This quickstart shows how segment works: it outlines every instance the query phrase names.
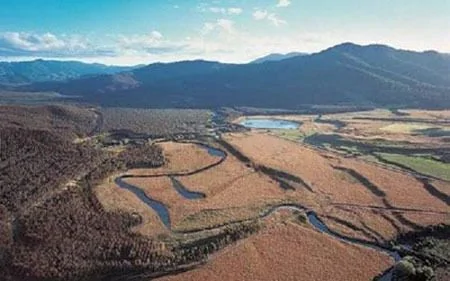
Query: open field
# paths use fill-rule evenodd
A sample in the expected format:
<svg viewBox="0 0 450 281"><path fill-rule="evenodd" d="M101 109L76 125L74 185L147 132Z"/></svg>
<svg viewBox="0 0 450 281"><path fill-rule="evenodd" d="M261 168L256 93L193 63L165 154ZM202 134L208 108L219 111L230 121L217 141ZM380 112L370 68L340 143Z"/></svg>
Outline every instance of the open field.
<svg viewBox="0 0 450 281"><path fill-rule="evenodd" d="M336 241L304 226L290 222L283 223L279 222L272 222L261 232L232 246L220 253L215 255L207 265L189 272L159 279L168 281L183 280L343 280L369 280L390 266L392 262L388 256L376 252L372 250Z"/></svg>
<svg viewBox="0 0 450 281"><path fill-rule="evenodd" d="M297 121L303 123L297 131L299 136L308 136L312 134L329 134L338 133L349 138L365 139L369 140L380 139L397 142L409 142L417 144L445 144L450 131L449 110L437 111L403 110L397 111L402 113L399 115L387 110L377 109L370 111L317 115L274 115L269 117L275 119ZM296 136L295 131L287 132L283 132L283 130L273 130L271 133L281 136L285 135L289 139L292 135ZM241 121L246 117L242 117L233 121L237 123ZM253 116L250 118L267 118L267 116Z"/></svg>
<svg viewBox="0 0 450 281"><path fill-rule="evenodd" d="M433 190L426 188L423 182L408 174L391 170L356 159L346 158L334 153L312 149L262 132L232 133L223 135L224 140L238 150L237 154L226 145L229 156L219 165L197 173L176 177L187 190L203 193L206 197L196 200L187 200L176 191L169 177L165 176L153 178L127 178L126 182L140 188L150 197L166 205L172 221L170 231L161 224L154 221L158 219L152 209L122 207L132 205L139 206L132 197L106 194L98 195L103 204L140 214L143 219L142 224L133 230L150 237L165 235L166 239L181 239L178 233L210 229L231 223L256 218L269 207L285 203L298 204L314 211L332 231L347 237L384 244L401 233L418 230L431 225L449 222L448 201L443 197L436 196L435 191L450 190L449 184L442 181L433 181ZM330 253L318 252L320 263L349 255L361 262L369 264L374 267L358 274L374 277L390 266L389 258L377 252L340 242L311 230L285 223L275 227L270 223L266 230L219 253L204 267L179 275L163 278L168 280L208 278L214 280L215 276L223 277L223 268L235 264L237 256L255 264L270 264L272 269L283 273L285 277L306 274L327 280L335 270L332 265L329 271L312 271L308 255L300 254L303 250L314 251L306 247L316 247L313 242L306 242L302 238L311 241L317 238L323 243L329 243ZM154 171L176 173L178 168L185 172L200 168L194 156L178 157L188 150L199 148L185 143L161 143L167 162L171 164ZM277 244L276 249L296 249L294 245L302 245L298 250L287 251L292 260L305 261L300 274L292 265L279 270L274 259L280 260L281 252L264 249L262 245ZM244 268L232 273L231 280L248 277L248 274L257 274ZM138 171L140 175L153 174L152 169L128 170L127 175ZM257 248L259 253L268 253L256 257L252 252L248 252L249 245ZM289 184L294 190L285 190L281 188L279 179ZM342 276L342 280L353 280L346 271ZM298 236L299 242L292 241L295 232ZM200 233L193 235L198 239L204 235ZM377 261L363 261L377 257ZM121 197L122 203L113 203ZM174 155L168 151L180 151ZM117 186L107 187L117 190ZM186 162L187 157L193 161ZM320 239L332 240L325 242Z"/></svg>
<svg viewBox="0 0 450 281"><path fill-rule="evenodd" d="M450 181L450 164L445 163L424 157L393 154L379 153L381 154L376 154L383 159L388 161L405 167L421 173L423 174Z"/></svg>
<svg viewBox="0 0 450 281"><path fill-rule="evenodd" d="M122 211L139 215L142 219L141 223L133 228L132 230L146 236L155 236L159 234L167 233L167 231L156 213L148 211L148 206L146 205L140 200L134 194L127 190L119 188L116 186L111 178L95 188L95 194L101 203L104 209L110 212L115 212Z"/></svg>
<svg viewBox="0 0 450 281"><path fill-rule="evenodd" d="M449 110L432 111L420 110L389 110L378 109L369 111L318 115L271 115L270 118L296 121L301 122L301 126L296 130L258 130L261 132L297 142L301 142L333 152L343 154L348 157L353 157L413 172L422 176L431 176L445 180L449 180L447 168L450 158L450 131ZM246 117L241 117L233 122L241 122ZM252 118L268 118L263 116L251 117Z"/></svg>
<svg viewBox="0 0 450 281"><path fill-rule="evenodd" d="M394 237L400 231L412 230L415 224L423 226L427 224L429 212L447 214L440 216L440 222L448 222L448 202L427 190L422 182L407 174L394 171L359 160L346 158L325 152L321 152L275 137L257 133L250 133L246 134L228 134L225 138L256 163L282 170L298 177L311 185L313 193L308 200L298 198L302 204L313 206L323 216L334 216L339 219L335 222L344 221L352 223L357 227L349 228L360 238L362 233L369 240L375 239L374 235L367 234L374 231L380 232L375 235L387 240ZM403 214L408 213L408 208L411 212L416 209L415 221L410 222L403 219ZM331 206L346 206L350 209L337 211L334 207L330 209ZM395 227L379 221L392 220ZM440 182L446 189L450 188L449 184ZM371 209L375 210L380 213L370 212ZM348 228L344 223L343 227ZM393 213L397 211L401 214ZM356 210L357 214L352 213Z"/></svg>
<svg viewBox="0 0 450 281"><path fill-rule="evenodd" d="M164 142L158 145L163 149L163 153L166 160L165 164L161 167L154 169L135 169L128 171L129 174L138 175L151 175L158 174L181 173L188 173L197 170L215 163L220 159L208 153L207 149L199 145L191 143Z"/></svg>
<svg viewBox="0 0 450 281"><path fill-rule="evenodd" d="M152 198L165 204L169 210L173 229L186 231L192 229L204 228L229 222L256 217L261 210L268 205L277 203L286 200L283 190L268 177L257 172L253 169L245 165L233 156L228 156L224 162L217 166L202 172L186 176L176 177L188 190L205 194L205 198L198 200L187 200L177 193L172 184L169 177L137 178L126 178L126 182L139 187ZM211 160L210 163L216 163L220 158L209 155L204 149L194 144L166 142L160 144L163 149L168 164L160 168L154 169L140 169L126 171L127 175L148 175L187 172L194 171L208 164L208 156ZM106 196L102 201L114 200ZM119 189L112 184L108 188ZM135 202L131 201L127 204L133 206Z"/></svg>

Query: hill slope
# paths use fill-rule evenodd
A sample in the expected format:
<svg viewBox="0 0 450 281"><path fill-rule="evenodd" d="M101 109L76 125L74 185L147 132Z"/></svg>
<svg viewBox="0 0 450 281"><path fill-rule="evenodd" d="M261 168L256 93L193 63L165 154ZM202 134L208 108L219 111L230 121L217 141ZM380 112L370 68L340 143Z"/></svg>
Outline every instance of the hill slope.
<svg viewBox="0 0 450 281"><path fill-rule="evenodd" d="M34 60L36 61L22 62L0 62L0 84L20 84L47 81L61 81L71 79L79 78L86 75L111 74L133 69L134 68L128 67L108 66L100 64L88 64L80 62L70 61L56 61Z"/></svg>
<svg viewBox="0 0 450 281"><path fill-rule="evenodd" d="M379 45L362 46L346 43L312 55L296 57L280 61L260 64L234 65L200 61L183 62L168 64L156 64L125 73L92 77L61 83L47 83L33 85L26 90L35 90L56 91L66 95L82 95L84 101L96 103L106 106L160 107L197 107L246 106L272 108L296 108L305 104L317 104L332 105L341 104L387 106L406 106L433 107L450 106L450 60L447 56L434 52L426 52L420 53L393 49L387 46Z"/></svg>

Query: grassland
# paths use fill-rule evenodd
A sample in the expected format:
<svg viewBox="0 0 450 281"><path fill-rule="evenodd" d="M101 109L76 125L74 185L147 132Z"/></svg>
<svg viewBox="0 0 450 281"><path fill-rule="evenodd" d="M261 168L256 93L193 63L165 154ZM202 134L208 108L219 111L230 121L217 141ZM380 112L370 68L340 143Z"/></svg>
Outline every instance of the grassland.
<svg viewBox="0 0 450 281"><path fill-rule="evenodd" d="M411 156L395 154L377 153L377 155L382 159L394 164L400 165L409 169L411 169L425 175L431 176L449 181L450 181L450 164L444 163L439 161L424 157L418 156Z"/></svg>
<svg viewBox="0 0 450 281"><path fill-rule="evenodd" d="M189 190L203 193L206 197L200 200L187 200L178 194L167 176L147 178L126 178L126 182L139 187L150 197L163 203L169 208L173 230L180 231L188 231L194 229L206 228L234 221L256 217L265 206L281 202L285 199L285 194L279 186L268 177L247 166L233 156L229 156L220 165L199 173L176 177ZM188 173L217 162L220 158L208 154L206 150L194 144L168 142L160 144L164 151L166 162L164 166L154 169L135 169L127 171L126 175L153 175L173 173ZM120 209L125 205L136 206L135 199L130 200L128 191L120 189L112 183L99 187L98 195L101 202L107 206L115 206ZM140 233L145 233L153 237L165 232L157 222L151 220L151 218L158 219L151 210L136 209L136 211L144 217L143 230L137 229ZM121 204L115 204L117 198L122 200ZM122 210L131 211L130 206ZM153 213L150 217L146 212Z"/></svg>
<svg viewBox="0 0 450 281"><path fill-rule="evenodd" d="M424 188L424 184L410 175L394 171L353 158L345 158L333 153L314 150L279 138L261 133L231 134L224 137L253 161L294 175L309 183L313 192L306 192L300 197L298 189L290 195L302 204L313 208L324 217L329 217L329 221L337 230L342 231L348 235L369 240L381 241L393 238L401 231L409 231L419 227L446 221L446 217L439 215L430 215L448 212L448 204ZM450 185L440 181L441 185L448 189ZM408 210L416 210L413 217ZM435 217L430 221L429 216Z"/></svg>
<svg viewBox="0 0 450 281"><path fill-rule="evenodd" d="M209 263L202 267L179 275L161 278L160 280L168 281L185 280L263 280L346 280L369 280L390 266L392 262L389 257L369 249L342 243L299 224L286 221L275 221L268 224L263 231L237 244L230 247L214 257Z"/></svg>
<svg viewBox="0 0 450 281"><path fill-rule="evenodd" d="M394 123L396 124L391 124L380 128L381 131L385 131L395 133L407 133L405 134L411 133L417 130L422 130L426 129L433 128L433 126L421 124L417 124L399 123Z"/></svg>
<svg viewBox="0 0 450 281"><path fill-rule="evenodd" d="M222 139L213 144L229 153L219 165L194 173L217 162L220 158L209 154L206 150L194 144L174 142L160 143L166 163L157 169L146 168L129 170L125 174L145 177L126 178L125 182L138 187L148 196L164 204L170 213L171 227L164 226L155 212L126 190L121 190L110 181L96 188L96 196L107 211L132 213L141 218L141 224L134 226L133 231L144 236L176 245L194 243L210 239L209 234L217 235L220 229L229 229L235 221L254 220L263 227L262 231L216 254L205 266L182 274L163 278L161 280L272 280L276 279L289 280L307 279L320 280L351 280L370 279L392 265L392 260L383 254L369 249L342 242L313 230L305 224L304 213L295 216L289 211L277 212L267 218L258 218L263 211L272 206L287 203L295 204L314 211L331 230L348 237L385 245L401 233L420 230L424 227L449 222L449 183L441 180L422 181L411 174L368 161L382 156L373 147L384 149L405 149L404 144L414 148L423 143L430 151L436 147L445 148L443 138L415 134L426 127L417 127L406 119L413 113L384 111L321 116L319 121L316 116L292 116L288 119L304 122L298 130L255 130L251 132L222 134ZM301 144L305 137L316 133L334 134L347 142L343 144L329 143L320 150ZM178 193L167 174L178 174L175 179L189 190L205 194L201 199L189 200ZM414 118L430 122L434 115L415 112ZM347 141L357 138L359 143Z"/></svg>
<svg viewBox="0 0 450 281"><path fill-rule="evenodd" d="M180 173L188 173L202 168L212 164L218 161L218 158L209 154L206 149L196 144L190 143L165 142L158 145L163 149L164 158L166 159L165 164L161 167L154 169L134 169L127 172L128 174L137 175L152 175L157 174Z"/></svg>

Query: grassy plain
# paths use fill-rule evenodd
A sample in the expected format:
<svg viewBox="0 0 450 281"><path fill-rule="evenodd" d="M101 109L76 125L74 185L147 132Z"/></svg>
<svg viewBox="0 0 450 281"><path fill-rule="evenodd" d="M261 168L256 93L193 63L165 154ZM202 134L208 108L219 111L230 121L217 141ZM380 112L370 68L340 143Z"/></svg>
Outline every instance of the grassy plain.
<svg viewBox="0 0 450 281"><path fill-rule="evenodd" d="M97 196L107 209L139 213L143 218L143 224L134 229L140 233L153 237L163 234L178 240L184 235L174 233L216 227L229 223L254 218L271 206L283 203L296 203L314 211L331 230L346 236L383 244L405 232L419 230L427 226L450 222L449 202L450 183L442 180L431 180L428 186L413 173L401 171L383 163L381 158L395 156L386 160L400 164L409 163L413 169L425 174L438 175L444 179L448 173L439 161L396 154L365 153L369 150L350 142L341 147L325 146L321 149L301 143L305 137L315 134L335 134L345 139L357 140L367 145L403 149L406 144L409 148L447 149L445 137L435 137L417 132L435 126L432 121L443 122L448 112L397 111L378 110L367 112L319 116L322 121L317 122L317 116L280 116L279 118L304 122L298 130L253 130L249 132L223 134L222 139L238 151L228 148L229 156L219 165L202 172L175 178L189 190L205 194L205 198L189 201L176 191L168 177L146 178L127 178L127 182L141 188L148 196L165 204L169 210L173 232L166 229L160 222L154 211L141 203L133 195L110 184L97 188ZM264 226L262 231L214 255L207 264L195 270L161 279L168 280L369 280L393 264L388 256L370 249L346 243L316 231L300 220L283 218L283 212L278 212L260 221ZM165 173L188 173L217 162L220 158L208 154L206 150L194 144L169 142L162 145L167 162L162 168L131 170L127 174L150 175ZM281 178L294 186L294 190L284 190L278 182ZM248 162L239 160L239 153L249 158ZM277 177L267 172L264 168L279 172ZM409 118L420 119L417 126Z"/></svg>
<svg viewBox="0 0 450 281"><path fill-rule="evenodd" d="M184 280L188 281L193 280L282 280L370 280L376 275L392 265L392 260L387 256L370 249L344 243L336 240L304 226L290 222L272 222L261 232L228 248L216 255L205 265L197 269L178 275L166 277L159 279L169 281Z"/></svg>
<svg viewBox="0 0 450 281"><path fill-rule="evenodd" d="M328 152L320 151L272 136L261 133L249 133L245 134L230 134L224 137L253 161L294 175L309 183L313 191L308 197L299 197L292 195L298 202L315 209L322 217L335 217L334 224L338 230L345 230L348 235L369 240L387 240L394 237L400 232L412 230L421 226L426 226L430 221L428 217L436 215L439 219L433 220L433 224L439 222L448 222L448 215L441 216L436 214L448 213L448 204L433 194L425 188L423 183L407 173L403 173L364 161L352 158L347 158ZM405 220L404 214L414 213L414 221ZM450 189L450 185L444 182L439 182L442 188Z"/></svg>
<svg viewBox="0 0 450 281"><path fill-rule="evenodd" d="M166 173L188 173L202 168L217 162L219 159L215 156L209 154L206 149L198 145L190 143L164 142L164 143L157 144L162 147L166 161L165 165L156 169L135 169L128 171L128 174L137 175L150 175Z"/></svg>
<svg viewBox="0 0 450 281"><path fill-rule="evenodd" d="M445 163L428 158L417 156L411 156L396 154L379 153L378 156L390 162L398 164L406 167L416 171L423 174L446 180L450 181L450 164Z"/></svg>

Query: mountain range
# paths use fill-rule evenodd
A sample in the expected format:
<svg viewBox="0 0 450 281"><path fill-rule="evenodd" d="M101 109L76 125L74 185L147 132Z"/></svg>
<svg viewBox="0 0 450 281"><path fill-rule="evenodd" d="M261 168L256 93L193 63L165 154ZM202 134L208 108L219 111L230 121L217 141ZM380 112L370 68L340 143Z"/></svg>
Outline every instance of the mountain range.
<svg viewBox="0 0 450 281"><path fill-rule="evenodd" d="M282 54L276 53L270 54L266 56L259 58L251 62L252 64L262 63L274 61L280 61L286 59L292 58L298 56L302 56L307 55L306 53L294 52L290 52L292 53Z"/></svg>
<svg viewBox="0 0 450 281"><path fill-rule="evenodd" d="M113 74L134 69L137 67L129 67L109 66L101 64L90 64L74 61L54 61L42 60L38 60L21 62L0 62L0 84L8 85L23 84L47 81L62 81L79 78L86 75Z"/></svg>
<svg viewBox="0 0 450 281"><path fill-rule="evenodd" d="M164 64L160 63L116 74L92 76L68 81L36 83L18 88L17 90L36 91L54 91L64 95L79 96L81 101L106 106L211 108L227 106L240 106L295 109L307 104L324 105L348 105L434 107L450 107L450 56L432 51L420 52L400 50L384 45L374 45L362 46L350 43L344 43L314 54L300 56L264 63L236 64L227 64L205 61L188 61Z"/></svg>

